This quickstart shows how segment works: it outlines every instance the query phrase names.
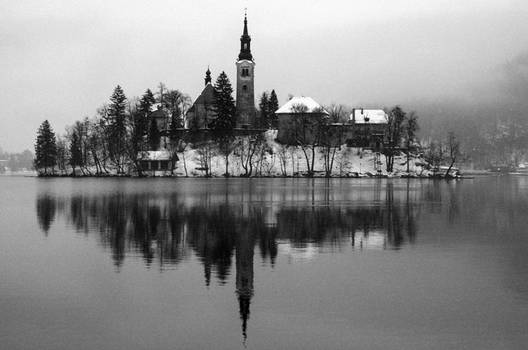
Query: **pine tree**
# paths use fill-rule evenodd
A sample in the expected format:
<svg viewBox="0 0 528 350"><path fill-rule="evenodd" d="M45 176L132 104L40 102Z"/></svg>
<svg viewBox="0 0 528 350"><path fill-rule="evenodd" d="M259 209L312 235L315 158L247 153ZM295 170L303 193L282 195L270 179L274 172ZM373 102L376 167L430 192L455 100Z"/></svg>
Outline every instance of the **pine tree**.
<svg viewBox="0 0 528 350"><path fill-rule="evenodd" d="M156 102L154 95L150 89L147 89L145 93L143 95L140 101L139 111L140 110L146 117L150 112L151 108Z"/></svg>
<svg viewBox="0 0 528 350"><path fill-rule="evenodd" d="M35 145L35 157L34 164L36 169L39 173L39 175L48 175L48 168L51 168L51 172L53 173L57 158L56 138L48 120L45 120L38 129L37 133L37 137ZM44 167L44 172L41 171Z"/></svg>
<svg viewBox="0 0 528 350"><path fill-rule="evenodd" d="M268 102L268 114L269 112L268 118L270 121L270 126L273 130L278 128L278 119L275 113L279 108L278 99L274 89L272 90L269 97Z"/></svg>
<svg viewBox="0 0 528 350"><path fill-rule="evenodd" d="M232 133L235 126L235 103L232 96L233 90L232 86L225 72L222 72L217 79L214 88L215 105L214 105L217 115L216 119L213 123L213 129L222 133Z"/></svg>
<svg viewBox="0 0 528 350"><path fill-rule="evenodd" d="M215 110L217 114L217 117L212 124L213 134L218 144L219 150L225 157L225 176L229 176L229 156L232 152L234 135L233 135L235 124L235 103L232 96L233 90L230 82L225 72L222 72L217 79L214 87L215 105Z"/></svg>
<svg viewBox="0 0 528 350"><path fill-rule="evenodd" d="M123 157L125 153L126 121L126 115L125 111L127 99L121 87L119 85L115 88L110 100L111 102L108 108L108 113L106 117L106 135L110 157L116 166L119 173L123 172L122 165L123 167Z"/></svg>
<svg viewBox="0 0 528 350"><path fill-rule="evenodd" d="M267 92L263 92L260 98L259 104L260 118L260 126L264 128L271 128L271 121L269 118L269 101Z"/></svg>
<svg viewBox="0 0 528 350"><path fill-rule="evenodd" d="M154 93L148 88L141 98L137 110L132 113L132 125L130 145L132 156L139 174L141 175L140 163L138 161L141 156L141 152L145 151L147 147L146 137L149 133L148 115L150 114L151 107L154 105L155 101Z"/></svg>

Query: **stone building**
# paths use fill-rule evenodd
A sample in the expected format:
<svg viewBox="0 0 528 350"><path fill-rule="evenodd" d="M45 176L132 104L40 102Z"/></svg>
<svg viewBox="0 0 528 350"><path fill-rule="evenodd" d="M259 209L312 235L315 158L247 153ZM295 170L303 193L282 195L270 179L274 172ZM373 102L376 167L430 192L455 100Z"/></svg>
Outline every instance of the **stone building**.
<svg viewBox="0 0 528 350"><path fill-rule="evenodd" d="M321 105L311 98L302 96L292 98L275 112L278 120L278 126L277 141L281 143L295 145L299 142L303 142L309 143L315 136L316 127L329 115L327 111L323 109Z"/></svg>
<svg viewBox="0 0 528 350"><path fill-rule="evenodd" d="M380 109L353 109L348 121L344 123L329 123L328 118L329 114L321 105L309 97L294 97L275 112L278 118L278 126L277 141L284 144L292 145L316 143L336 146L345 144L351 147L362 147L378 150L382 149L388 121L387 113Z"/></svg>
<svg viewBox="0 0 528 350"><path fill-rule="evenodd" d="M385 111L381 109L372 109L354 108L349 118L349 124L354 126L352 134L348 137L347 144L364 147L367 147L375 149L382 149L384 138L388 122L388 117Z"/></svg>
<svg viewBox="0 0 528 350"><path fill-rule="evenodd" d="M211 82L211 73L208 67L204 81L205 82L205 86L201 93L187 112L185 124L185 128L190 129L201 129L208 128L212 122L216 118L217 114L214 108L214 88Z"/></svg>
<svg viewBox="0 0 528 350"><path fill-rule="evenodd" d="M236 86L236 128L254 128L256 125L256 112L254 94L254 73L255 63L251 51L251 38L248 33L247 16L245 16L243 33L240 39L240 50L236 64L237 69ZM214 109L214 87L211 82L211 73L208 68L206 73L204 89L187 112L185 124L185 128L190 129L205 129L210 127L211 123L217 115Z"/></svg>

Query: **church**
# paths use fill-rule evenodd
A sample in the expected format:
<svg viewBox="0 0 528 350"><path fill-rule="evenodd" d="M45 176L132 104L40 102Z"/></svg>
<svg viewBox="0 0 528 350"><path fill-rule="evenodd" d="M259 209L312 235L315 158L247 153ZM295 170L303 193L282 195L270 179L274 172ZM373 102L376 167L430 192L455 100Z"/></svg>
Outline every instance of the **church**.
<svg viewBox="0 0 528 350"><path fill-rule="evenodd" d="M251 129L256 127L257 123L257 117L255 105L254 90L254 76L255 64L251 50L251 38L248 32L247 14L245 15L243 33L240 39L240 50L236 64L237 71L236 84L236 128L245 129ZM186 114L185 128L190 129L209 129L216 116L214 105L214 88L212 84L211 73L208 67L204 81L205 85L201 93Z"/></svg>

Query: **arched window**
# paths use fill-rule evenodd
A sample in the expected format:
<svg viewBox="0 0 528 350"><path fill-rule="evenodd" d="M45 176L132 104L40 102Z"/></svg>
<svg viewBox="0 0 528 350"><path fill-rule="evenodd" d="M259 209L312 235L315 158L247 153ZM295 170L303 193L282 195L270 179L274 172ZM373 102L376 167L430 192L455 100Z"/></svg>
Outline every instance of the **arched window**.
<svg viewBox="0 0 528 350"><path fill-rule="evenodd" d="M247 85L243 85L242 89L243 87L243 91L247 91Z"/></svg>

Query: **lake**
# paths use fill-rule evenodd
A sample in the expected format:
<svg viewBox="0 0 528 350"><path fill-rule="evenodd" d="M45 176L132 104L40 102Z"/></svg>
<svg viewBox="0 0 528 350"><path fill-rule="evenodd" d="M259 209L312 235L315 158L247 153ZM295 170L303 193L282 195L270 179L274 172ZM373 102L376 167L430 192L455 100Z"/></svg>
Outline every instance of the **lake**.
<svg viewBox="0 0 528 350"><path fill-rule="evenodd" d="M0 177L0 348L5 349L445 349L525 349L528 343L528 177L502 176L450 182L410 179L95 179Z"/></svg>

